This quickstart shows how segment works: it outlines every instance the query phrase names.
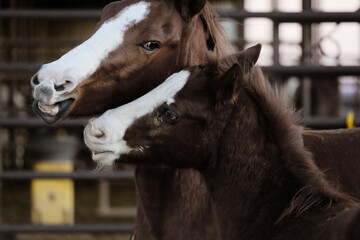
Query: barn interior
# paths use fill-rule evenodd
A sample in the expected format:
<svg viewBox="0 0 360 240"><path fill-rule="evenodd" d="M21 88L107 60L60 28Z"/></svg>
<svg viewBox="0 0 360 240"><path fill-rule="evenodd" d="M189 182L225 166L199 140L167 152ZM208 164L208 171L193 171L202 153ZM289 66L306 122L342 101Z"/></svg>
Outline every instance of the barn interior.
<svg viewBox="0 0 360 240"><path fill-rule="evenodd" d="M66 120L50 126L45 124L33 112L31 106L33 101L30 79L43 64L57 59L90 36L101 15L101 8L113 1L105 0L61 0L0 0L0 239L13 240L76 239L129 239L135 216L136 197L132 171L133 167L125 165L114 173L109 173L101 179L91 173L96 168L89 151L83 143L83 129L87 119ZM302 110L304 126L316 129L334 129L360 126L360 13L360 4L358 0L345 0L340 2L332 0L281 0L212 0L212 4L224 19L224 25L235 48L240 49L259 43L263 43L263 52L259 62L270 81L280 83L288 93L289 103ZM325 13L320 18L317 12ZM52 176L54 172L60 174Z"/></svg>

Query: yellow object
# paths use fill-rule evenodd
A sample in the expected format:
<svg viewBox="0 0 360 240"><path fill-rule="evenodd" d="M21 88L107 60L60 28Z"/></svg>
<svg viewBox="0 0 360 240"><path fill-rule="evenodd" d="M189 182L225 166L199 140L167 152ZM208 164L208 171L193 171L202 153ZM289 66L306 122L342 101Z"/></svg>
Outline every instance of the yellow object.
<svg viewBox="0 0 360 240"><path fill-rule="evenodd" d="M34 179L31 183L32 207L32 215L31 213L32 223L39 224L49 224L53 225L60 224L74 224L74 184L72 179ZM69 172L73 171L73 165L70 161L60 162L48 162L39 162L34 165L34 170L41 172Z"/></svg>
<svg viewBox="0 0 360 240"><path fill-rule="evenodd" d="M354 125L354 112L350 111L347 115L346 120L347 128L352 128L356 127Z"/></svg>

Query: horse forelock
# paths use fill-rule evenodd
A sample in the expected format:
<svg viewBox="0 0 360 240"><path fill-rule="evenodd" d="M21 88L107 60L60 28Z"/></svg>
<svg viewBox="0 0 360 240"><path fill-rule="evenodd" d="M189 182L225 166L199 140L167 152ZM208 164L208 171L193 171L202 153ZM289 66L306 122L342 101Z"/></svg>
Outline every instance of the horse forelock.
<svg viewBox="0 0 360 240"><path fill-rule="evenodd" d="M223 58L235 52L230 41L227 36L225 30L221 24L221 20L217 13L212 8L208 2L199 14L192 19L189 23L185 23L180 46L181 50L178 56L179 61L184 67L201 64L205 64L209 62ZM199 41L199 34L204 34L205 40L199 46L195 46ZM202 31L198 29L202 27ZM198 49L194 50L194 48L202 48Z"/></svg>
<svg viewBox="0 0 360 240"><path fill-rule="evenodd" d="M235 52L235 51L229 39L226 34L225 30L221 24L222 19L219 16L209 5L209 3L207 3L204 8L200 13L208 28L210 35L209 37L213 38L214 46L213 52L214 51L216 56L220 59L225 57Z"/></svg>

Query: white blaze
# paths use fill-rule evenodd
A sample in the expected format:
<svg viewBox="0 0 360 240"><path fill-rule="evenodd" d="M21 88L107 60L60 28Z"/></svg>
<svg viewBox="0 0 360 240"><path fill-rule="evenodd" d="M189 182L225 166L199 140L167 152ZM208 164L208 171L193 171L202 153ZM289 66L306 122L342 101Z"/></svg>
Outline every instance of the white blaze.
<svg viewBox="0 0 360 240"><path fill-rule="evenodd" d="M126 131L134 122L136 120L150 113L155 109L164 103L171 103L174 101L174 97L185 85L190 75L189 71L184 70L170 76L166 81L145 95L125 105L107 111L101 116L91 121L85 129L84 134L84 139L87 146L94 152L111 152L113 153L99 154L93 154L93 159L103 165L111 165L115 159L119 158L120 155L128 153L134 149L129 148L123 138ZM96 138L92 134L100 131L105 134L105 138Z"/></svg>
<svg viewBox="0 0 360 240"><path fill-rule="evenodd" d="M113 51L123 43L125 32L132 26L146 19L149 12L150 3L141 1L125 8L115 16L104 23L101 26L90 38L80 45L70 51L59 59L51 63L43 65L38 74L40 80L44 80L61 83L66 80L70 81L74 84L72 91L78 84L97 70L101 62Z"/></svg>

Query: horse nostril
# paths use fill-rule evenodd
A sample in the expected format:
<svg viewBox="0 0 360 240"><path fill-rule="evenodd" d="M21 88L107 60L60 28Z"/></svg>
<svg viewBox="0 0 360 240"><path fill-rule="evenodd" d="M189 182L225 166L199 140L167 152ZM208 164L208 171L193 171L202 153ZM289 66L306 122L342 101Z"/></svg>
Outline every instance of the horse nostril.
<svg viewBox="0 0 360 240"><path fill-rule="evenodd" d="M34 85L38 85L40 83L38 77L37 73L32 79L32 82Z"/></svg>
<svg viewBox="0 0 360 240"><path fill-rule="evenodd" d="M63 90L68 89L72 86L72 82L67 80L66 81L64 84L57 86L55 86L55 90L59 92L60 91L65 91Z"/></svg>
<svg viewBox="0 0 360 240"><path fill-rule="evenodd" d="M63 85L59 85L61 86L55 86L55 90L57 91L61 91L65 90L65 86Z"/></svg>

